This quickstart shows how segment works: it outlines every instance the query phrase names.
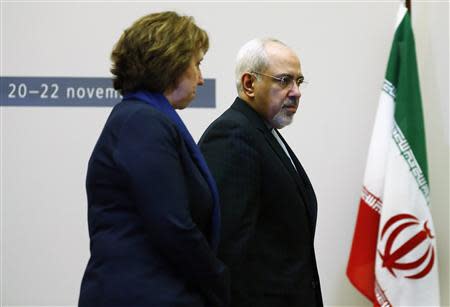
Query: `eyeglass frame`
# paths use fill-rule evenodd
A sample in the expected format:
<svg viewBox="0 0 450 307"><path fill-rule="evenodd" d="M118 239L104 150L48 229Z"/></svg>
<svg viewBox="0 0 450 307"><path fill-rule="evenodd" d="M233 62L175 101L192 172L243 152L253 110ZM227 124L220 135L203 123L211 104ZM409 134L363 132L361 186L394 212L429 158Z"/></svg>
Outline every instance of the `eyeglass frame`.
<svg viewBox="0 0 450 307"><path fill-rule="evenodd" d="M280 77L275 76L262 73L254 71L253 71L249 74L253 74L265 76L274 79L272 80L277 80L279 84L283 89L287 88L290 83L291 87L288 89L292 89L292 82L294 81L294 82L299 89L301 87L300 86L308 84L309 83L304 80L304 76L301 76L296 79L291 75L287 74L284 74ZM290 79L290 81L285 81L285 77L286 78ZM282 84L286 82L285 86Z"/></svg>

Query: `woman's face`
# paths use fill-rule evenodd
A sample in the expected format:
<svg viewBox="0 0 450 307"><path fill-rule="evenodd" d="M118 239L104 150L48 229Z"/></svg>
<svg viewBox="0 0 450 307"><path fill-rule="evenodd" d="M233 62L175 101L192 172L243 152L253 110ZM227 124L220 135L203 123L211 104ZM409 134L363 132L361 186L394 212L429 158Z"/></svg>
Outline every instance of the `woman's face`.
<svg viewBox="0 0 450 307"><path fill-rule="evenodd" d="M175 109L182 109L186 108L189 104L195 97L196 93L196 89L198 85L203 85L204 83L200 69L200 64L203 59L204 53L203 51L199 51L198 53L193 56L188 67L178 80L177 86L173 89L167 91L163 93Z"/></svg>

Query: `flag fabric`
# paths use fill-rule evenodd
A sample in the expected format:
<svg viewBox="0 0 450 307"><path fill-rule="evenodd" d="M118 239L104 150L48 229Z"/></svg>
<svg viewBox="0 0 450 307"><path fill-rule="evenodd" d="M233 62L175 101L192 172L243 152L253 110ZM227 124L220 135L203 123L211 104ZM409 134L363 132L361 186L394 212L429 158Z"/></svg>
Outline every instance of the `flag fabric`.
<svg viewBox="0 0 450 307"><path fill-rule="evenodd" d="M347 270L347 275L354 286L377 306L440 306L439 295L438 268L435 231L429 207L430 201L423 115L415 50L415 46L409 13L403 4L398 13L396 29L381 94L370 144L359 208Z"/></svg>

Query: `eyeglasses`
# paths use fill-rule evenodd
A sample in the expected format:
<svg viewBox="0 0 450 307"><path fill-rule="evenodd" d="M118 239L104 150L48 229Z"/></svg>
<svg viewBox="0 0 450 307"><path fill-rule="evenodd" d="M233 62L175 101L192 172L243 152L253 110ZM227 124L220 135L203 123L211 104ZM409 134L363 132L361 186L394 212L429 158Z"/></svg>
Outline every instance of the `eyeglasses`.
<svg viewBox="0 0 450 307"><path fill-rule="evenodd" d="M290 85L289 89L292 89L293 80L294 82L298 88L304 88L304 86L309 82L304 81L304 77L302 76L301 76L296 79L291 75L286 74L278 77L276 76L265 74L258 72L252 72L250 73L264 76L274 79L272 80L277 80L281 88L286 89L284 88L288 88Z"/></svg>

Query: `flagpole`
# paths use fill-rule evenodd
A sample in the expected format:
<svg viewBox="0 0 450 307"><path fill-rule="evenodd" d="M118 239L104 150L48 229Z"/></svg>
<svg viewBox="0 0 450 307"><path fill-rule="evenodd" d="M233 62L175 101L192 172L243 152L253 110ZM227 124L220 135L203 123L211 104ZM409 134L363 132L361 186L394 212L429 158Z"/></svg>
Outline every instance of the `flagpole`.
<svg viewBox="0 0 450 307"><path fill-rule="evenodd" d="M405 5L411 15L411 0L405 0Z"/></svg>

